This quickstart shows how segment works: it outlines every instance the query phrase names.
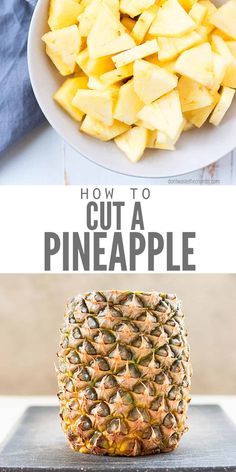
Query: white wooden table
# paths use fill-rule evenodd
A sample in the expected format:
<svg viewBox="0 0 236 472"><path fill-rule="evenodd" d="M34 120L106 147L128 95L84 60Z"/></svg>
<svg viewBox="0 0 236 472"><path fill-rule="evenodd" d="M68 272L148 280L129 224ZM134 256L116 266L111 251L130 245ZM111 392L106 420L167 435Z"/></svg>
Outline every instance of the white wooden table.
<svg viewBox="0 0 236 472"><path fill-rule="evenodd" d="M90 162L75 151L61 139L49 125L44 125L39 129L31 133L0 157L0 185L46 184L99 185L132 185L143 184L147 185L162 184L169 184L169 178L155 179L147 179L126 177L104 169ZM206 168L183 176L177 177L177 184L236 184L236 150L221 159L216 163Z"/></svg>
<svg viewBox="0 0 236 472"><path fill-rule="evenodd" d="M28 406L32 405L36 406L47 405L58 405L57 398L52 396L4 396L0 396L0 444L4 441L17 421ZM229 416L236 425L236 396L198 396L193 396L192 404L219 404Z"/></svg>

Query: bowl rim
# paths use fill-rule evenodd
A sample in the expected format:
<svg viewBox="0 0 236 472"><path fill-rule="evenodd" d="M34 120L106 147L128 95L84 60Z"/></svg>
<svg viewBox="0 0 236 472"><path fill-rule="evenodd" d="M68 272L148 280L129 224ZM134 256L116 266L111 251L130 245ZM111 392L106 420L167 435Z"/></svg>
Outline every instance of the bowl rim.
<svg viewBox="0 0 236 472"><path fill-rule="evenodd" d="M203 165L203 163L193 165L190 169L171 174L167 172L167 175L142 175L112 168L100 162L83 152L70 141L65 132L58 127L57 120L54 120L49 116L46 104L40 99L38 93L34 80L34 67L32 59L34 49L32 44L33 44L32 38L34 30L34 26L37 18L37 15L43 3L49 2L49 0L38 0L31 19L28 33L27 48L27 62L30 80L33 91L38 104L42 111L47 121L60 137L83 158L105 170L112 172L116 174L141 180L145 179L149 179L154 181L158 179L162 180L187 175L194 172L202 170L206 167L216 162L234 150L235 148L230 142L225 152L217 157L210 156Z"/></svg>

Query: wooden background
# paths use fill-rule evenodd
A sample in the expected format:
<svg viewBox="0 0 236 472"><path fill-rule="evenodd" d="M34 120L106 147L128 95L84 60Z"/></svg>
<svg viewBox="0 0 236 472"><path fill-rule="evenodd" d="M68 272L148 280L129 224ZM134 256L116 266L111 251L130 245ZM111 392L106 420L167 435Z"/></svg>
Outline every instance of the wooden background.
<svg viewBox="0 0 236 472"><path fill-rule="evenodd" d="M102 185L132 185L143 184L147 185L180 184L201 184L203 185L236 184L236 150L225 156L217 162L203 169L172 179L168 178L156 179L147 179L127 177L106 170L90 162L81 156L62 140L49 125L45 125L30 134L0 157L0 184L6 185L43 184Z"/></svg>

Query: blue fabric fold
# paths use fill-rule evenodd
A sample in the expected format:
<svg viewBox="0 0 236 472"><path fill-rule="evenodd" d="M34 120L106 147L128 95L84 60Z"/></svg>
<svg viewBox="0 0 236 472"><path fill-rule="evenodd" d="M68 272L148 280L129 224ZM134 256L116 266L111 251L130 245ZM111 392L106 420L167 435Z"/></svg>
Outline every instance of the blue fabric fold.
<svg viewBox="0 0 236 472"><path fill-rule="evenodd" d="M37 103L32 90L29 77L27 62L27 41L30 22L37 0L1 0L0 19L0 153L4 151L26 133L43 123L45 119Z"/></svg>

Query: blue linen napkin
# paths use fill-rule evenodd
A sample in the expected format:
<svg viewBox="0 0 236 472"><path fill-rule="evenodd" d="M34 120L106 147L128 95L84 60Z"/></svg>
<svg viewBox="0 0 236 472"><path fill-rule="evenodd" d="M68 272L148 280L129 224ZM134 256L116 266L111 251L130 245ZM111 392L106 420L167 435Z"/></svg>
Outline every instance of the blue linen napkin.
<svg viewBox="0 0 236 472"><path fill-rule="evenodd" d="M4 151L26 133L42 123L45 119L37 103L32 90L29 77L27 63L27 43L29 26L33 11L38 0L1 0L0 19L0 153Z"/></svg>

